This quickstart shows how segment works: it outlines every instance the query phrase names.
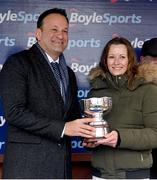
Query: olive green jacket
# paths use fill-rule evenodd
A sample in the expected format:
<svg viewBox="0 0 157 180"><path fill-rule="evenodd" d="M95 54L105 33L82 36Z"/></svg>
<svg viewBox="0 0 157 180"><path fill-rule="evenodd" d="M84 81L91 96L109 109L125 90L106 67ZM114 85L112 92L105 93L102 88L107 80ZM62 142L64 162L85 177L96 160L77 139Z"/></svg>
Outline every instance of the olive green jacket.
<svg viewBox="0 0 157 180"><path fill-rule="evenodd" d="M89 97L99 97L108 96L112 97L113 104L112 109L108 114L103 117L107 120L109 124L111 131L115 129L119 132L120 138L120 144L118 147L114 148L107 146L101 145L93 149L92 150L92 166L98 170L103 178L125 178L125 171L133 171L131 170L150 168L152 165L152 161L151 148L157 148L157 84L157 65L149 63L139 65L138 69L138 73L132 86L128 88L127 82L127 78L123 75L114 77L107 73L104 73L100 67L96 67L91 71L89 76L91 87L91 89L89 93Z"/></svg>

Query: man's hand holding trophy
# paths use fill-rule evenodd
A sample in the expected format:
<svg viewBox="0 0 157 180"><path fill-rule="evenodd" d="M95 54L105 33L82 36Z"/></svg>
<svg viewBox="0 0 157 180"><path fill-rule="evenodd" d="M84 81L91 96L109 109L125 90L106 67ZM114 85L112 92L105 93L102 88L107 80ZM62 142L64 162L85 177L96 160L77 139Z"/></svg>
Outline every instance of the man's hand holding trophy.
<svg viewBox="0 0 157 180"><path fill-rule="evenodd" d="M92 117L95 118L95 121L90 123L90 125L96 128L96 131L95 138L88 139L84 139L83 144L84 146L89 147L95 147L100 144L104 144L102 143L105 142L105 138L108 137L109 139L108 141L106 138L106 145L108 142L111 143L113 137L114 137L114 133L116 133L115 136L117 136L117 132L115 131L110 132L109 126L107 120L103 118L104 115L108 113L111 110L112 106L112 98L110 97L104 96L106 97L94 97L87 99L82 99L81 102L82 107L84 112L84 116L88 117ZM112 146L111 144L108 145ZM113 146L114 148L114 145Z"/></svg>

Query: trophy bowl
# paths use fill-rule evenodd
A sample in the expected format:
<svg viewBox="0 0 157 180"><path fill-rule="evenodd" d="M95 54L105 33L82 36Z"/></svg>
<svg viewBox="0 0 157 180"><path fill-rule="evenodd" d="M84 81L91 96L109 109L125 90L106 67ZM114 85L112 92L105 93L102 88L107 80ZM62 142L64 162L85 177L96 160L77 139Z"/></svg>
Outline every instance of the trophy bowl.
<svg viewBox="0 0 157 180"><path fill-rule="evenodd" d="M109 128L108 123L107 121L103 119L103 115L108 114L112 107L112 98L110 97L104 96L106 97L102 97L96 98L98 97L93 97L88 99L84 99L80 100L83 101L83 107L84 113L86 117L91 117L91 116L95 118L95 121L90 123L90 125L95 127L96 129L96 133L95 137L97 138L101 138L105 136L105 134L109 132Z"/></svg>

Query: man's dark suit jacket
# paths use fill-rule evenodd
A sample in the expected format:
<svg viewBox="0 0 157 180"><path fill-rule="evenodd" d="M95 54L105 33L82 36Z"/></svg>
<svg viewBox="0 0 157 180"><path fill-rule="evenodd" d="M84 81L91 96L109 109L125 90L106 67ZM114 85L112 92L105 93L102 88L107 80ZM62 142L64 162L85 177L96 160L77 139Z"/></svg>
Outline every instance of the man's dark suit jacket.
<svg viewBox="0 0 157 180"><path fill-rule="evenodd" d="M68 67L70 86L70 97L66 105L66 113L64 109L64 104L61 96L54 76L48 63L36 45L34 45L29 50L25 50L9 57L5 63L0 73L0 91L2 100L4 107L4 115L8 123L8 132L5 155L3 178L10 178L15 179L22 178L34 179L44 178L54 178L59 179L66 178L70 178L70 151L71 147L70 138L66 136L60 138L66 121L73 120L80 117L79 106L77 98L77 88L75 75L72 70Z"/></svg>

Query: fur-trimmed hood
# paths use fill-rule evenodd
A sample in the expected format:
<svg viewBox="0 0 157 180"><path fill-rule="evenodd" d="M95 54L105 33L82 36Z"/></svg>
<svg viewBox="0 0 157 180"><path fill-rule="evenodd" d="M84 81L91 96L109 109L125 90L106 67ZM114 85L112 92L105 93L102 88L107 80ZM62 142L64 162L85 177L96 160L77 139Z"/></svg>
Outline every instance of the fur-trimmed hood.
<svg viewBox="0 0 157 180"><path fill-rule="evenodd" d="M137 84L137 80L139 82L139 79L143 85L145 83L151 83L149 82L156 84L157 84L157 64L155 64L152 62L143 62L138 64L138 68L137 73L135 77L135 81L136 83L134 84L134 88L132 86L131 90L133 88L133 89L136 88L137 87L139 83ZM93 80L94 82L96 78L97 80L97 77L101 77L101 79L106 79L107 74L103 71L101 67L98 65L97 67L93 68L90 72L88 77L91 84L92 83L93 85Z"/></svg>
<svg viewBox="0 0 157 180"><path fill-rule="evenodd" d="M140 63L138 67L138 70L137 77L141 77L142 78L147 82L154 82L152 83L157 84L157 64L156 64L152 62L142 62L144 63Z"/></svg>

